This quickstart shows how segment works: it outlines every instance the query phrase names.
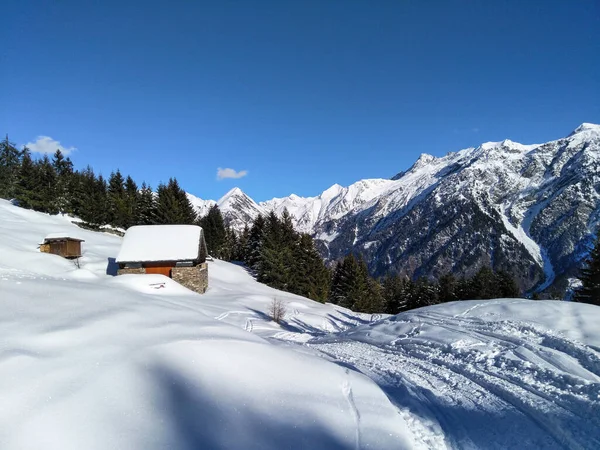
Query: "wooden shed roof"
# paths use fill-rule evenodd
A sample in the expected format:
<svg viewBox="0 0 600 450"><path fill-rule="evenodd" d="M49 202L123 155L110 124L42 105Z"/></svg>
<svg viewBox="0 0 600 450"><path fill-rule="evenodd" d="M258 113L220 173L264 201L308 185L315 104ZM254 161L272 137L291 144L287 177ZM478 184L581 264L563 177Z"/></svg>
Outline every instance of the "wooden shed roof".
<svg viewBox="0 0 600 450"><path fill-rule="evenodd" d="M44 239L44 243L61 240L67 240L80 242L84 242L84 240L70 235L67 233L52 233L47 235Z"/></svg>

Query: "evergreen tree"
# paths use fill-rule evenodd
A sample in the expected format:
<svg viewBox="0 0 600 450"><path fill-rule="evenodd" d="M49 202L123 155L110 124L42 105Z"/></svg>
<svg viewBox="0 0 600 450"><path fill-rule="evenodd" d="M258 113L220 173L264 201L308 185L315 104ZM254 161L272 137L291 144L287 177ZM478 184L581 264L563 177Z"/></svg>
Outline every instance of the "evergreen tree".
<svg viewBox="0 0 600 450"><path fill-rule="evenodd" d="M125 179L124 198L124 216L123 227L126 229L137 223L138 211L140 199L141 195L137 185L130 175Z"/></svg>
<svg viewBox="0 0 600 450"><path fill-rule="evenodd" d="M112 172L109 178L107 192L108 212L107 210L108 223L116 227L126 228L127 219L127 208L124 181L124 179L118 168L116 172Z"/></svg>
<svg viewBox="0 0 600 450"><path fill-rule="evenodd" d="M155 212L156 208L155 201L155 197L151 187L147 185L143 182L139 193L134 222L137 225L150 225L156 223Z"/></svg>
<svg viewBox="0 0 600 450"><path fill-rule="evenodd" d="M5 140L0 141L0 198L10 199L14 198L15 192L17 185L19 174L21 159L21 152L19 152L12 142L9 141L8 136L6 136Z"/></svg>
<svg viewBox="0 0 600 450"><path fill-rule="evenodd" d="M264 217L259 214L254 221L252 226L250 229L246 245L244 249L244 260L247 266L257 274L261 269L261 263L262 259L261 257L266 225Z"/></svg>
<svg viewBox="0 0 600 450"><path fill-rule="evenodd" d="M501 270L495 273L495 282L497 290L497 294L498 298L519 298L521 295L521 293L514 278L506 271Z"/></svg>
<svg viewBox="0 0 600 450"><path fill-rule="evenodd" d="M235 253L238 248L238 238L236 233L231 226L225 227L225 237L223 245L221 247L221 258L226 261L230 261L235 260Z"/></svg>
<svg viewBox="0 0 600 450"><path fill-rule="evenodd" d="M81 201L78 201L74 204L76 213L83 221L92 226L97 227L108 223L107 204L108 204L107 191L108 189L107 184L102 175L96 176L92 168L89 166L77 176L79 182L79 188L81 192Z"/></svg>
<svg viewBox="0 0 600 450"><path fill-rule="evenodd" d="M383 281L383 286L384 312L390 314L397 314L405 310L407 306L406 301L406 279L401 278L400 276L388 274Z"/></svg>
<svg viewBox="0 0 600 450"><path fill-rule="evenodd" d="M17 184L15 191L15 198L21 207L30 209L37 208L41 204L41 200L39 197L37 177L37 169L35 164L31 157L30 151L25 147L22 153L22 158L21 165L19 169Z"/></svg>
<svg viewBox="0 0 600 450"><path fill-rule="evenodd" d="M265 229L260 257L260 268L257 273L257 280L277 289L289 290L292 278L294 260L292 255L294 242L296 241L293 228L288 229L285 223L276 216L272 211L267 217L265 224Z"/></svg>
<svg viewBox="0 0 600 450"><path fill-rule="evenodd" d="M498 297L497 292L498 292L495 274L489 266L482 266L472 279L470 280L469 295L468 299L490 299Z"/></svg>
<svg viewBox="0 0 600 450"><path fill-rule="evenodd" d="M58 208L56 190L56 184L57 178L55 170L48 156L46 154L36 163L37 179L40 204L33 207L35 209L42 212L53 214L58 213Z"/></svg>
<svg viewBox="0 0 600 450"><path fill-rule="evenodd" d="M290 291L292 292L318 301L325 302L328 296L330 276L329 271L315 248L313 238L308 234L302 234L292 250L293 264L293 268L290 279Z"/></svg>
<svg viewBox="0 0 600 450"><path fill-rule="evenodd" d="M170 178L168 185L160 184L157 191L156 210L156 221L160 224L192 224L196 223L197 217L193 206L190 202L184 190L179 185L175 178Z"/></svg>
<svg viewBox="0 0 600 450"><path fill-rule="evenodd" d="M367 276L367 287L363 295L359 296L353 306L353 310L370 314L383 312L385 307L382 285L374 279Z"/></svg>
<svg viewBox="0 0 600 450"><path fill-rule="evenodd" d="M432 283L425 277L420 277L414 282L409 284L407 299L407 309L412 309L437 304L438 302L438 287Z"/></svg>
<svg viewBox="0 0 600 450"><path fill-rule="evenodd" d="M65 158L60 150L58 148L53 156L52 163L56 176L56 182L55 187L56 199L55 201L58 211L62 213L71 212L70 207L71 202L69 189L71 181L71 177L73 176L73 164L69 158Z"/></svg>
<svg viewBox="0 0 600 450"><path fill-rule="evenodd" d="M582 284L575 292L574 301L592 304L600 306L600 230L597 235L595 244L584 266L581 270L579 278Z"/></svg>
<svg viewBox="0 0 600 450"><path fill-rule="evenodd" d="M458 283L455 277L450 273L440 276L438 283L439 297L439 303L454 301L459 300L458 293Z"/></svg>
<svg viewBox="0 0 600 450"><path fill-rule="evenodd" d="M101 174L94 181L93 185L92 206L92 214L93 220L91 223L95 225L104 225L108 223L109 215L108 184Z"/></svg>
<svg viewBox="0 0 600 450"><path fill-rule="evenodd" d="M363 309L369 309L369 277L366 263L361 259L357 260L355 256L351 254L343 259L335 268L331 285L329 300L331 302L350 309L360 308ZM382 307L383 309L383 302L381 299Z"/></svg>
<svg viewBox="0 0 600 450"><path fill-rule="evenodd" d="M245 251L248 241L250 230L247 224L245 224L241 234L237 238L233 253L232 259L236 261L245 261L246 259Z"/></svg>
<svg viewBox="0 0 600 450"><path fill-rule="evenodd" d="M209 210L207 214L199 220L199 225L202 227L207 245L208 252L212 257L228 259L224 257L227 252L225 248L227 233L222 215L217 205L213 205Z"/></svg>

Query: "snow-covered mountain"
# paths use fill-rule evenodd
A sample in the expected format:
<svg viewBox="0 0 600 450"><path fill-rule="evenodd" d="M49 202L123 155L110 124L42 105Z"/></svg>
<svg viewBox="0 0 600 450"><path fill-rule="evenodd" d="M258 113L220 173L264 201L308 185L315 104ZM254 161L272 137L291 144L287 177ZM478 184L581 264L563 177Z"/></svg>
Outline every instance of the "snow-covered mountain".
<svg viewBox="0 0 600 450"><path fill-rule="evenodd" d="M542 144L524 145L509 140L490 142L439 157L423 154L410 169L389 179L365 179L346 187L335 184L318 196L305 198L294 195L257 204L239 189L234 189L218 202L227 218L239 229L248 219L273 210L280 215L286 207L299 230L313 234L320 244L323 255L332 261L352 251L364 255L373 273L380 275L389 272L411 275L437 277L449 271L459 275L470 275L483 263L512 272L524 289L564 288L568 278L576 273L600 219L600 125L584 123L566 137Z"/></svg>
<svg viewBox="0 0 600 450"><path fill-rule="evenodd" d="M196 209L199 217L205 216L213 205L218 205L225 221L237 231L241 231L247 223L250 225L259 214L266 214L266 210L262 208L240 189L236 187L227 192L222 198L217 201L211 200L204 200L189 193L187 193L188 198L191 203Z"/></svg>

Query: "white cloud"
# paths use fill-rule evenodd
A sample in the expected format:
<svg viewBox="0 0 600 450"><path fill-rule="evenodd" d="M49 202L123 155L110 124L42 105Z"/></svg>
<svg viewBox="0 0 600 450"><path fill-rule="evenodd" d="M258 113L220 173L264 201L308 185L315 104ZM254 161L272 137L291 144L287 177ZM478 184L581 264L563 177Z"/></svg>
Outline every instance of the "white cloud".
<svg viewBox="0 0 600 450"><path fill-rule="evenodd" d="M31 152L37 153L48 154L54 154L58 148L64 155L68 155L77 149L74 147L65 147L58 141L48 136L38 136L35 142L29 142L25 145L29 148Z"/></svg>
<svg viewBox="0 0 600 450"><path fill-rule="evenodd" d="M249 171L245 170L237 171L231 168L221 168L219 167L217 171L217 178L218 180L227 179L236 179L241 178L247 175Z"/></svg>

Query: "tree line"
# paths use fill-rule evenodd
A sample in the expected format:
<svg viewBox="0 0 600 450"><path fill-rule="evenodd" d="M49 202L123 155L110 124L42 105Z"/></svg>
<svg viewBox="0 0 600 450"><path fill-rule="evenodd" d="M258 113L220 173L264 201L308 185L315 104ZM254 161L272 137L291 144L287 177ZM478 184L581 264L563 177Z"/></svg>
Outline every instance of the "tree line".
<svg viewBox="0 0 600 450"><path fill-rule="evenodd" d="M227 226L217 206L213 206L205 217L198 217L186 194L174 177L159 185L155 193L145 182L138 186L131 176L124 177L118 169L106 179L88 166L82 170L75 170L72 161L58 149L51 158L47 154L35 160L27 148L19 150L7 138L0 142L0 198L12 199L22 207L52 214L61 213L70 214L83 220L86 227L97 229L105 224L124 229L134 225L167 224L199 224L203 228L209 252L212 256L226 260L244 262L259 281L276 288L323 302L327 301L361 312L395 314L413 308L462 299L482 299L520 296L519 288L507 272L494 272L488 267L483 267L471 278L457 278L450 274L442 276L437 282L423 277L415 280L390 274L379 281L370 276L365 261L350 254L329 270L317 251L310 235L297 232L287 211L279 217L273 212L265 216L260 215L239 233ZM600 239L598 239L581 274L582 285L575 293L575 301L600 304Z"/></svg>
<svg viewBox="0 0 600 450"><path fill-rule="evenodd" d="M145 182L139 187L131 176L124 177L119 170L111 173L108 179L97 173L89 166L82 170L75 170L72 161L58 149L51 158L46 154L35 160L26 147L19 151L7 137L0 144L0 198L12 199L21 207L51 214L63 213L75 216L84 221L86 227L94 229L104 225L125 229L134 225L163 224L194 224L198 220L195 210L175 178L171 178L166 184L160 183L155 193Z"/></svg>
<svg viewBox="0 0 600 450"><path fill-rule="evenodd" d="M251 226L247 226L239 233L226 226L217 206L213 206L205 217L199 221L204 231L209 252L213 256L223 259L243 262L259 281L277 289L297 294L321 302L327 301L330 281L330 273L315 247L313 239L309 234L300 233L295 230L289 213L285 210L280 218L273 211L266 216L258 215Z"/></svg>
<svg viewBox="0 0 600 450"><path fill-rule="evenodd" d="M457 278L451 274L445 274L437 282L424 277L413 280L409 278L390 274L378 280L369 276L366 263L363 259L350 254L337 264L333 272L329 301L359 312L396 314L408 310L424 306L465 299L517 298L521 295L520 291L513 278L507 273L503 271L494 272L490 267L484 266L471 278Z"/></svg>
<svg viewBox="0 0 600 450"><path fill-rule="evenodd" d="M595 243L583 267L580 272L579 278L581 285L574 291L574 301L592 304L600 306L600 230L599 230L596 237Z"/></svg>

